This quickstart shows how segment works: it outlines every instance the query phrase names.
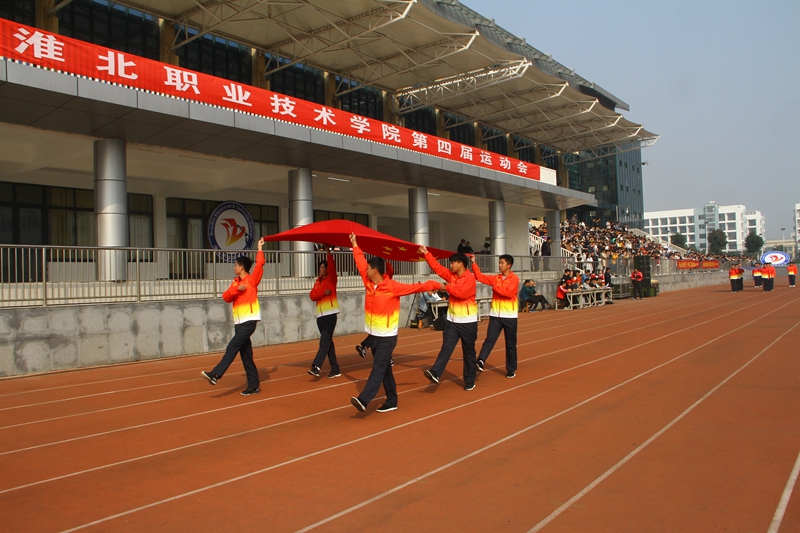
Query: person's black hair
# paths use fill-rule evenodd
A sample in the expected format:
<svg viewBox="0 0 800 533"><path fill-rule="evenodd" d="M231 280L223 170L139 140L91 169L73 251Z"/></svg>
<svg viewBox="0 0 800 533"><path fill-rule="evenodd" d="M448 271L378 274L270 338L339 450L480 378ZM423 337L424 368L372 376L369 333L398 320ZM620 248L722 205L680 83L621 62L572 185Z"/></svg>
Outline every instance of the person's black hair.
<svg viewBox="0 0 800 533"><path fill-rule="evenodd" d="M385 273L385 262L383 258L376 256L370 258L367 262L369 266L375 269L383 276Z"/></svg>
<svg viewBox="0 0 800 533"><path fill-rule="evenodd" d="M465 268L470 268L470 260L465 254L461 253L455 253L450 256L449 260L452 264L452 262L461 262Z"/></svg>
<svg viewBox="0 0 800 533"><path fill-rule="evenodd" d="M514 257L508 254L504 254L499 257L499 259L505 260L510 266L513 266L514 262Z"/></svg>
<svg viewBox="0 0 800 533"><path fill-rule="evenodd" d="M327 260L323 260L318 264L318 268L324 265L327 269L328 265Z"/></svg>
<svg viewBox="0 0 800 533"><path fill-rule="evenodd" d="M243 255L236 258L235 262L240 266L248 273L249 273L253 263L252 258Z"/></svg>

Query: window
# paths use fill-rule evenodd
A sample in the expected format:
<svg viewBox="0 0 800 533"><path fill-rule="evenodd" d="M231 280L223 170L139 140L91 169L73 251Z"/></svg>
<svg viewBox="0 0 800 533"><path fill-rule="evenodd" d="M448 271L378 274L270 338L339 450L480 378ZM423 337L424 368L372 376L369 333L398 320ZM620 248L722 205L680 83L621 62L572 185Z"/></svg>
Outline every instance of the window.
<svg viewBox="0 0 800 533"><path fill-rule="evenodd" d="M725 220L725 214L723 213L724 214L719 214L719 220L720 222L724 222Z"/></svg>
<svg viewBox="0 0 800 533"><path fill-rule="evenodd" d="M0 182L0 244L19 244L92 247L97 245L95 230L95 194L93 190L8 183ZM128 194L129 230L129 245L133 247L152 247L153 240L152 225L153 215L151 195Z"/></svg>
<svg viewBox="0 0 800 533"><path fill-rule="evenodd" d="M157 19L151 15L109 1L89 0L73 0L57 11L59 34L154 60L159 60L159 45L160 33Z"/></svg>
<svg viewBox="0 0 800 533"><path fill-rule="evenodd" d="M668 224L668 219L666 218L661 218L660 221L660 225L662 225L663 226Z"/></svg>
<svg viewBox="0 0 800 533"><path fill-rule="evenodd" d="M727 225L727 229L730 230L736 230L736 223L734 222L732 223L728 223Z"/></svg>
<svg viewBox="0 0 800 533"><path fill-rule="evenodd" d="M732 241L736 240L736 233L734 232L728 232L727 235L728 241Z"/></svg>
<svg viewBox="0 0 800 533"><path fill-rule="evenodd" d="M214 76L250 85L252 84L252 55L250 47L210 34L205 35L177 48L176 54L179 58L181 67ZM175 30L177 34L177 44L199 33L192 28L176 26Z"/></svg>
<svg viewBox="0 0 800 533"><path fill-rule="evenodd" d="M686 218L685 216L681 216L680 218L679 216L679 223L682 224L686 224Z"/></svg>
<svg viewBox="0 0 800 533"><path fill-rule="evenodd" d="M755 227L756 225L756 220L752 219L749 219L748 222L748 227Z"/></svg>
<svg viewBox="0 0 800 533"><path fill-rule="evenodd" d="M205 249L210 248L207 231L208 218L212 211L222 202L216 201L175 198L167 198L167 247L172 248ZM278 233L279 221L278 207L249 204L243 204L254 220L256 236L265 236ZM265 250L278 250L278 243L265 243ZM254 238L254 248L258 239Z"/></svg>
<svg viewBox="0 0 800 533"><path fill-rule="evenodd" d="M413 111L404 115L404 126L415 131L432 135L436 135L437 131L436 116L436 112L434 108L430 107L426 107Z"/></svg>
<svg viewBox="0 0 800 533"><path fill-rule="evenodd" d="M25 1L16 0L18 1L7 1L0 3L0 18L2 18L30 26L35 26L36 22L35 7L35 2L31 0Z"/></svg>
<svg viewBox="0 0 800 533"><path fill-rule="evenodd" d="M680 233L685 235L686 233L687 235L687 230L686 226L680 226L679 229Z"/></svg>
<svg viewBox="0 0 800 533"><path fill-rule="evenodd" d="M676 217L670 217L669 220L669 224L673 224L674 225L678 223Z"/></svg>
<svg viewBox="0 0 800 533"><path fill-rule="evenodd" d="M694 218L693 216L689 216L688 219L688 223L692 224L693 222L694 224Z"/></svg>
<svg viewBox="0 0 800 533"><path fill-rule="evenodd" d="M341 109L348 112L362 116L379 120L384 120L383 99L383 94L381 90L368 86L363 86L359 82L338 76L336 76L337 92L348 91L337 98L341 105Z"/></svg>
<svg viewBox="0 0 800 533"><path fill-rule="evenodd" d="M471 146L475 146L475 127L473 122L468 121L462 117L448 113L444 113L445 124L445 128L449 135L450 140ZM541 155L544 157L544 150Z"/></svg>
<svg viewBox="0 0 800 533"><path fill-rule="evenodd" d="M649 219L645 219L643 223L644 223L644 227L649 227L650 223Z"/></svg>
<svg viewBox="0 0 800 533"><path fill-rule="evenodd" d="M270 81L270 90L290 96L321 104L326 103L325 94L324 71L299 63L290 66L269 74L266 79ZM291 61L274 55L266 55L266 70L272 70Z"/></svg>
<svg viewBox="0 0 800 533"><path fill-rule="evenodd" d="M314 210L314 221L316 222L330 220L347 220L356 222L365 226L369 226L369 215L356 213L349 213L318 210Z"/></svg>
<svg viewBox="0 0 800 533"><path fill-rule="evenodd" d="M728 213L727 216L727 220L730 221L736 220L736 213Z"/></svg>
<svg viewBox="0 0 800 533"><path fill-rule="evenodd" d="M482 129L483 139L488 151L502 155L508 155L508 144L507 137L504 132L496 129L483 126Z"/></svg>

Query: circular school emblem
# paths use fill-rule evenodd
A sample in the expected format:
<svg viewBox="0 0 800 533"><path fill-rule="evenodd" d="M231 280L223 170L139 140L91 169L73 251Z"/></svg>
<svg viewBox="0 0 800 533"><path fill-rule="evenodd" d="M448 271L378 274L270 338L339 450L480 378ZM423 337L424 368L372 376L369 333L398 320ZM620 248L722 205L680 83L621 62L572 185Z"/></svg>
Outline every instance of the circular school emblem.
<svg viewBox="0 0 800 533"><path fill-rule="evenodd" d="M251 249L254 241L255 226L254 221L248 210L240 203L232 201L226 201L217 206L211 213L208 224L209 241L212 248L228 252L218 254L220 259L226 262L233 262L238 252Z"/></svg>
<svg viewBox="0 0 800 533"><path fill-rule="evenodd" d="M781 251L769 251L761 255L760 260L761 264L770 263L774 266L782 266L788 264L792 258L786 253Z"/></svg>

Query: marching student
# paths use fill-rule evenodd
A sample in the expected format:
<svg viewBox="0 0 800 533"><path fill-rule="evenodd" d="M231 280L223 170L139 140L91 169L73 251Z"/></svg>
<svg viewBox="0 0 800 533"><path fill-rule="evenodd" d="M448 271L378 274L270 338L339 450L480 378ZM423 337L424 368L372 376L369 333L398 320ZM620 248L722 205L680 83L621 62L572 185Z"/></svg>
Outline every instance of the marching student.
<svg viewBox="0 0 800 533"><path fill-rule="evenodd" d="M367 260L358 245L356 236L353 232L350 237L354 259L366 290L365 307L365 330L369 334L370 344L374 357L372 369L362 392L356 397L351 397L351 404L361 412L365 412L367 406L376 396L382 383L386 396L385 403L376 410L381 413L397 410L398 398L394 377L390 363L397 340L400 310L400 296L440 289L440 284L433 280L412 285L402 284L391 279L385 273L385 261L380 257L373 257Z"/></svg>
<svg viewBox="0 0 800 533"><path fill-rule="evenodd" d="M743 274L744 270L740 267L738 263L733 263L729 271L729 278L731 286L731 292L738 292L743 290Z"/></svg>
<svg viewBox="0 0 800 533"><path fill-rule="evenodd" d="M226 302L231 303L234 321L234 335L227 347L226 351L218 365L210 372L202 371L201 375L208 380L211 385L215 385L222 378L238 352L241 358L247 378L247 388L240 393L244 396L260 393L260 383L257 369L254 363L252 345L250 338L261 318L260 305L258 299L258 286L262 278L265 261L263 250L264 238L258 240L258 252L256 256L256 265L251 275L252 260L246 256L236 258L234 266L235 277L228 289L223 293L222 297Z"/></svg>
<svg viewBox="0 0 800 533"><path fill-rule="evenodd" d="M789 280L789 287L795 287L795 283L797 274L797 266L794 262L790 262L787 268L787 273Z"/></svg>
<svg viewBox="0 0 800 533"><path fill-rule="evenodd" d="M760 263L756 263L755 267L752 272L754 283L755 288L762 287L762 269L761 271L762 266Z"/></svg>
<svg viewBox="0 0 800 533"><path fill-rule="evenodd" d="M519 287L519 279L511 269L514 262L513 256L506 254L499 256L499 274L490 277L482 273L477 265L473 260L472 271L477 281L492 287L492 296L487 334L476 363L478 372L483 372L487 360L502 330L505 340L506 378L512 378L516 377L517 361L518 291Z"/></svg>
<svg viewBox="0 0 800 533"><path fill-rule="evenodd" d="M357 352L360 357L365 358L368 349L372 351L372 336L368 335L358 346L357 344L355 348ZM384 260L385 269L385 273L389 280L393 279L394 274L394 270L392 265L390 261ZM394 366L393 359L390 359L390 366Z"/></svg>
<svg viewBox="0 0 800 533"><path fill-rule="evenodd" d="M316 319L318 328L320 332L320 338L319 349L307 373L318 378L326 355L331 365L331 371L326 378L335 378L341 376L340 369L336 356L333 335L337 322L339 307L336 289L338 281L335 261L329 246L325 245L325 250L327 254L327 259L319 263L318 277L309 295L310 299L316 303Z"/></svg>
<svg viewBox="0 0 800 533"><path fill-rule="evenodd" d="M762 281L763 288L764 292L769 292L773 291L774 287L774 279L776 272L774 267L771 263L767 263L761 267Z"/></svg>
<svg viewBox="0 0 800 533"><path fill-rule="evenodd" d="M469 260L466 255L457 253L451 256L449 270L438 263L425 246L420 246L419 252L424 255L428 264L435 273L448 283L444 288L449 294L449 302L447 318L443 332L443 340L441 348L434 365L429 369L424 370L424 374L433 384L438 384L448 362L460 338L462 348L464 389L470 391L474 389L477 372L475 344L477 337L477 327L478 317L476 299L476 277L468 270Z"/></svg>

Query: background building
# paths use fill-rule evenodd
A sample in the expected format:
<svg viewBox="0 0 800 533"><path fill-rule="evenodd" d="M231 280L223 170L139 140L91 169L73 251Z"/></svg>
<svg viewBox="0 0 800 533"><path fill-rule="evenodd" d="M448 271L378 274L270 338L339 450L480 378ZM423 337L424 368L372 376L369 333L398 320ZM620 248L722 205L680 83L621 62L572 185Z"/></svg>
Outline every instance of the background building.
<svg viewBox="0 0 800 533"><path fill-rule="evenodd" d="M750 232L754 231L763 238L765 234L765 220L760 211L751 210L747 211L745 206L739 205L720 206L711 200L699 209L685 209L662 211L644 212L644 230L667 241L674 234L679 233L687 237L687 246L696 248L700 251L706 251L708 248L707 235L718 228L725 232L728 243L725 252L730 253L741 253L745 251L744 241Z"/></svg>

